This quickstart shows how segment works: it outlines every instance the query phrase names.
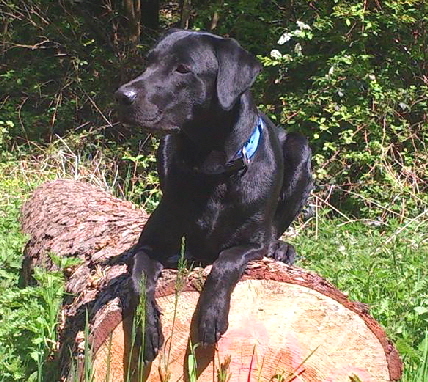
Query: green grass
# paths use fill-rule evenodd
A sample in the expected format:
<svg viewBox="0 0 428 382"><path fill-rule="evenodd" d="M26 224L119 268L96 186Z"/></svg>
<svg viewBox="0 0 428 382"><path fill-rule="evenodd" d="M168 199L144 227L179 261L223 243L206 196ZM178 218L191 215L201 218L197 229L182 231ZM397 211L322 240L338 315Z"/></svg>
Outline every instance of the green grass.
<svg viewBox="0 0 428 382"><path fill-rule="evenodd" d="M42 180L39 176L31 180L29 174L24 177L15 164L7 163L0 163L0 309L0 381L42 381L46 370L46 362L56 347L57 310L63 295L63 285L61 273L48 273L40 269L36 270L35 277L38 283L38 287L21 287L20 273L23 249L27 239L20 231L19 218L19 211L23 201L28 195L31 189Z"/></svg>
<svg viewBox="0 0 428 382"><path fill-rule="evenodd" d="M350 221L343 217L334 219L321 212L318 221L314 219L297 227L299 234L291 239L302 257L298 265L315 271L329 280L353 299L370 305L370 312L382 325L396 345L405 363L403 382L428 382L428 215L423 213L415 218L401 221L391 219L380 225L367 221ZM63 282L61 274L49 274L40 270L36 274L38 286L21 287L19 277L23 247L27 239L20 231L19 211L23 202L34 188L43 181L55 177L55 173L49 170L43 171L41 166L30 166L22 162L10 162L2 161L0 167L0 381L34 381L53 380L46 377L51 367L48 361L56 348L57 309L63 296ZM189 374L195 379L194 367Z"/></svg>

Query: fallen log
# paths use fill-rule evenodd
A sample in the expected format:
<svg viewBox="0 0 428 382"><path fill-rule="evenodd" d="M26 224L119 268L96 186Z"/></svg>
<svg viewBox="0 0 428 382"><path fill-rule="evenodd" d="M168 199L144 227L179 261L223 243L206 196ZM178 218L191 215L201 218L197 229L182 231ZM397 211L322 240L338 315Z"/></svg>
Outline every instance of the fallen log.
<svg viewBox="0 0 428 382"><path fill-rule="evenodd" d="M340 291L317 274L265 259L250 264L233 294L229 319L229 329L215 347L200 347L196 345L193 320L199 294L209 269L179 270L164 270L155 295L162 312L162 324L166 341L157 358L151 365L142 365L142 372L146 381L226 381L383 382L400 380L402 367L398 353L380 326L369 314L365 305L351 301ZM67 293L62 306L58 357L62 381L80 380L70 375L83 372L86 344L90 343L94 381L135 381L139 372L136 356L129 358L132 346L132 320L129 267L132 256L132 249L148 217L144 211L89 184L70 180L58 180L40 186L25 204L22 211L22 228L30 237L25 249L23 265L23 277L29 284L32 270L36 265L55 270L57 266L50 255L80 259L80 263L65 270L67 280L66 289ZM83 335L89 321L89 336Z"/></svg>

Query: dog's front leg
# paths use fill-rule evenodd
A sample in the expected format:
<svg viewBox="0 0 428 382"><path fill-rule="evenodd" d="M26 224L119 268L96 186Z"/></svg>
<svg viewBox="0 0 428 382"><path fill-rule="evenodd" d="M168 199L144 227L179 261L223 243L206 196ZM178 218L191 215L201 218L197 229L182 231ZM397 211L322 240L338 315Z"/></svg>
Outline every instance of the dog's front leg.
<svg viewBox="0 0 428 382"><path fill-rule="evenodd" d="M230 306L231 295L235 287L245 270L247 263L252 260L261 259L267 252L267 247L261 247L248 245L229 248L221 252L218 258L213 264L212 269L205 283L199 302L198 337L200 343L207 344L212 344L218 341L220 337L228 329L228 317Z"/></svg>
<svg viewBox="0 0 428 382"><path fill-rule="evenodd" d="M144 361L149 362L153 361L162 345L164 340L162 332L160 317L160 313L155 300L155 291L157 280L163 267L160 263L150 258L144 251L140 250L135 253L134 264L132 274L132 282L135 295L135 305L143 309L137 309L136 314L137 319L142 320L136 330L136 344L144 346Z"/></svg>
<svg viewBox="0 0 428 382"><path fill-rule="evenodd" d="M153 212L140 236L139 240L136 246L133 269L132 270L132 282L135 300L135 307L142 307L142 324L139 329L137 340L140 344L144 344L144 360L150 362L154 360L163 343L163 337L161 328L160 313L155 300L155 294L156 284L161 271L170 258L180 253L181 239L183 234L181 230L183 225L178 217L180 215L178 210L171 205L167 200L163 199L155 211Z"/></svg>

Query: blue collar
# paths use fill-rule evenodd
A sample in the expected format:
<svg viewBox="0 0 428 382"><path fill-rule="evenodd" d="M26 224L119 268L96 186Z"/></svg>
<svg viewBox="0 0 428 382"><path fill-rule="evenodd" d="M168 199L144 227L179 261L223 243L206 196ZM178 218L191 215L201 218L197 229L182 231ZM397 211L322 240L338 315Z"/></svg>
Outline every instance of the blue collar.
<svg viewBox="0 0 428 382"><path fill-rule="evenodd" d="M258 119L257 124L250 137L241 149L237 151L232 161L242 158L246 166L250 163L252 158L256 152L259 146L260 140L264 127L264 123L261 117L259 115Z"/></svg>
<svg viewBox="0 0 428 382"><path fill-rule="evenodd" d="M222 166L215 166L211 168L209 162L206 168L204 164L200 167L194 167L195 172L211 175L215 175L237 173L241 175L245 174L251 161L260 145L260 143L263 133L263 129L265 128L265 124L259 115L257 122L257 124L248 140L244 144L242 148L238 150L232 159Z"/></svg>

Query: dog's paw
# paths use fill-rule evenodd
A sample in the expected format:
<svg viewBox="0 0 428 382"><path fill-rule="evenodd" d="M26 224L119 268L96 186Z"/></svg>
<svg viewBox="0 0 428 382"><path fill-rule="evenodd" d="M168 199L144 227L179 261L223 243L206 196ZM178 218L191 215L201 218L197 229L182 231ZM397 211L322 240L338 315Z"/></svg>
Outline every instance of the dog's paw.
<svg viewBox="0 0 428 382"><path fill-rule="evenodd" d="M159 351L163 344L164 338L160 326L158 325L153 326L149 325L149 327L145 329L144 338L144 349L143 358L145 362L152 362L156 357Z"/></svg>
<svg viewBox="0 0 428 382"><path fill-rule="evenodd" d="M199 342L203 345L210 345L216 343L220 338L226 331L228 327L228 309L223 305L225 304L218 301L215 301L210 304L203 304L199 313L198 328L198 338Z"/></svg>
<svg viewBox="0 0 428 382"><path fill-rule="evenodd" d="M135 333L135 346L138 348L143 349L143 358L144 362L148 363L153 361L156 357L163 344L164 340L161 327L160 320L160 313L156 306L149 304L153 307L147 309L144 326L142 325L137 325Z"/></svg>
<svg viewBox="0 0 428 382"><path fill-rule="evenodd" d="M291 265L296 261L297 255L294 246L286 242L278 240L271 244L268 255L267 256L281 262Z"/></svg>

